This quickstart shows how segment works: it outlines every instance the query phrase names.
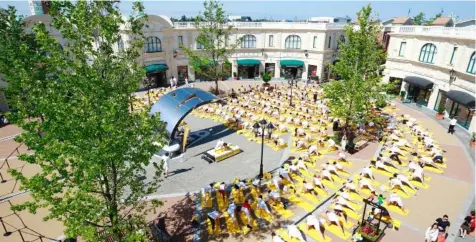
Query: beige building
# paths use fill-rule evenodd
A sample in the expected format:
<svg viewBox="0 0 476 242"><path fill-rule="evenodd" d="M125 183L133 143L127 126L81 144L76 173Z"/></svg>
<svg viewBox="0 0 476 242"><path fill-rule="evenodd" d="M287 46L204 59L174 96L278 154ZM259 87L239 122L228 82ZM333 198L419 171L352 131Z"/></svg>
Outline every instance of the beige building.
<svg viewBox="0 0 476 242"><path fill-rule="evenodd" d="M384 81L394 81L401 82L401 90L405 92L405 100L409 102L415 102L420 105L437 111L443 107L447 117L457 116L458 122L464 128L474 130L476 121L473 119L475 106L474 95L476 88L475 79L476 65L475 67L476 57L475 50L476 30L475 26L462 28L438 26L392 26L389 34L388 55L384 75ZM438 22L444 25L449 21L443 19Z"/></svg>

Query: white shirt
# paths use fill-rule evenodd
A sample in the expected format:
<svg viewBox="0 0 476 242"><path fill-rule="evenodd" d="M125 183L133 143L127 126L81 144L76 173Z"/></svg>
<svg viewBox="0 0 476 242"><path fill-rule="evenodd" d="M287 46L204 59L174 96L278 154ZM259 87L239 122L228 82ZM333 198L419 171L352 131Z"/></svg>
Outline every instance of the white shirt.
<svg viewBox="0 0 476 242"><path fill-rule="evenodd" d="M305 183L304 186L306 190L313 190L314 188L312 184L310 183Z"/></svg>
<svg viewBox="0 0 476 242"><path fill-rule="evenodd" d="M454 117L452 120L451 118L450 125L456 125L457 121Z"/></svg>
<svg viewBox="0 0 476 242"><path fill-rule="evenodd" d="M215 211L208 213L208 216L212 218L213 219L215 219L220 215L218 211Z"/></svg>
<svg viewBox="0 0 476 242"><path fill-rule="evenodd" d="M272 241L275 242L286 242L280 238L280 237L276 235L277 236L274 236Z"/></svg>

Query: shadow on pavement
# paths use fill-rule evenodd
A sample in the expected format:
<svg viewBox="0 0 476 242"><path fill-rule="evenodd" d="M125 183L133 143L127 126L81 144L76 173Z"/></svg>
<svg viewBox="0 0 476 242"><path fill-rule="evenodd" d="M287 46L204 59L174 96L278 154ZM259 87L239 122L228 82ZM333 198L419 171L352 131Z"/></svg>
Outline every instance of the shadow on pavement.
<svg viewBox="0 0 476 242"><path fill-rule="evenodd" d="M196 131L191 133L190 136L192 136L196 133L200 133L202 131L208 131L212 130L210 135L191 143L187 148L191 148L197 146L225 137L236 132L236 130L232 129L228 129L225 125L221 124L215 126Z"/></svg>

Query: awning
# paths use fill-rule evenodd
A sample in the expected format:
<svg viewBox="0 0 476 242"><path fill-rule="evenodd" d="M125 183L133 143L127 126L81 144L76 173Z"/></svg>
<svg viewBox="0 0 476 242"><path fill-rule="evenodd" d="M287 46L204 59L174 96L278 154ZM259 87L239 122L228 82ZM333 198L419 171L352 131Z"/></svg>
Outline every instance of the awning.
<svg viewBox="0 0 476 242"><path fill-rule="evenodd" d="M168 66L165 64L154 64L146 66L146 68L145 68L147 73L162 71L164 70L168 70Z"/></svg>
<svg viewBox="0 0 476 242"><path fill-rule="evenodd" d="M424 78L413 76L406 76L403 81L413 85L419 86L420 88L427 89L432 89L433 85L433 82Z"/></svg>
<svg viewBox="0 0 476 242"><path fill-rule="evenodd" d="M241 59L237 61L237 64L240 65L247 66L251 66L260 65L261 62L259 60L253 59Z"/></svg>
<svg viewBox="0 0 476 242"><path fill-rule="evenodd" d="M297 67L301 67L304 66L304 62L299 60L281 60L280 63L281 66Z"/></svg>
<svg viewBox="0 0 476 242"><path fill-rule="evenodd" d="M471 108L475 107L475 97L472 95L468 93L460 91L452 90L446 93L447 98L448 98L456 102L469 108Z"/></svg>

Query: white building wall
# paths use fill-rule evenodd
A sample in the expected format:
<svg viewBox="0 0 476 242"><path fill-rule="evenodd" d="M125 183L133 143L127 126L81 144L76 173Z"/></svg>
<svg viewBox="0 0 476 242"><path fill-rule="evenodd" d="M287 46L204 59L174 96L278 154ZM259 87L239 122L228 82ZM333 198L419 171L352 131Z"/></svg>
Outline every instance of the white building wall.
<svg viewBox="0 0 476 242"><path fill-rule="evenodd" d="M398 32L391 35L388 51L384 81L388 81L391 77L403 79L408 76L416 76L424 78L434 83L433 89L429 98L427 107L433 109L436 103L439 91L442 90L447 92L451 90L462 91L473 95L476 91L475 75L466 72L471 55L475 52L475 48L476 30L468 28L457 30L441 27L426 27L427 34L423 34L413 27L415 31L402 33ZM433 43L437 48L434 63L430 64L420 62L419 59L421 48L428 43ZM456 72L457 79L450 85L449 81L450 77L449 73L452 68ZM403 56L399 56L400 45L404 40L406 43L406 49ZM476 117L473 117L469 130L474 130L476 123ZM459 47L453 58L453 64L450 64L454 46ZM408 92L408 84L403 81L401 89Z"/></svg>

